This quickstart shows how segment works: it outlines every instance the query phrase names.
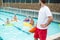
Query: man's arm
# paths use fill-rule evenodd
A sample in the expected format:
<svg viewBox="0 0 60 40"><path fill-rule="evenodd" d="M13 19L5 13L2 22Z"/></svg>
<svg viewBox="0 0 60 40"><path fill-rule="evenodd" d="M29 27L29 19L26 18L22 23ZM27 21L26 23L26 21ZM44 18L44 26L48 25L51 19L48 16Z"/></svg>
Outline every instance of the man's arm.
<svg viewBox="0 0 60 40"><path fill-rule="evenodd" d="M46 25L47 26L53 21L53 17L52 16L48 16L48 19Z"/></svg>
<svg viewBox="0 0 60 40"><path fill-rule="evenodd" d="M53 17L52 16L48 16L48 19L46 24L41 24L41 25L43 28L46 27L53 21Z"/></svg>

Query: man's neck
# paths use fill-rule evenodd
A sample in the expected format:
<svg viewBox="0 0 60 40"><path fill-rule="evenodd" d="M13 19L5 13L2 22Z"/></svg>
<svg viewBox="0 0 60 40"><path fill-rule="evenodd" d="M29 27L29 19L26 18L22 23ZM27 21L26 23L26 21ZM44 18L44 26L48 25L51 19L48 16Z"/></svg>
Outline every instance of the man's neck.
<svg viewBox="0 0 60 40"><path fill-rule="evenodd" d="M44 7L45 5L46 4L41 4L41 7Z"/></svg>

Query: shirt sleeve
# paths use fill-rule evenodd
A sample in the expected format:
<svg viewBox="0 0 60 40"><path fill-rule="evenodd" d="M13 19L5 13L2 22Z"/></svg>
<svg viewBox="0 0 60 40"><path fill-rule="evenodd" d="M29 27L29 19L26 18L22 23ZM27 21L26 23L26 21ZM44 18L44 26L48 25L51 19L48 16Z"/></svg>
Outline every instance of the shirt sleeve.
<svg viewBox="0 0 60 40"><path fill-rule="evenodd" d="M52 16L52 14L49 8L48 8L44 11L46 11L46 16L49 17L47 16Z"/></svg>

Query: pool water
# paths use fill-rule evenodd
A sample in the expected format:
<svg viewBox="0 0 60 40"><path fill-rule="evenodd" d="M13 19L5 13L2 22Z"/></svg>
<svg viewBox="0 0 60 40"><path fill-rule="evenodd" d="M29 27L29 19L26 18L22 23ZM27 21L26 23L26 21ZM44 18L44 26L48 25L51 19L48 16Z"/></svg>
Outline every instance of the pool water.
<svg viewBox="0 0 60 40"><path fill-rule="evenodd" d="M3 25L6 21L6 20L8 17L10 21L13 17L15 15L13 14L8 12L0 11L0 37L4 40L34 40L33 35L35 34L30 33L29 30L30 28L23 25L23 20L27 17L22 15L17 14L17 19L18 17L19 22L12 22L13 24L13 26L7 26ZM48 36L54 35L55 34L60 33L60 28L58 23L53 22L49 25L48 32ZM36 25L37 20L38 19L34 18L33 19Z"/></svg>

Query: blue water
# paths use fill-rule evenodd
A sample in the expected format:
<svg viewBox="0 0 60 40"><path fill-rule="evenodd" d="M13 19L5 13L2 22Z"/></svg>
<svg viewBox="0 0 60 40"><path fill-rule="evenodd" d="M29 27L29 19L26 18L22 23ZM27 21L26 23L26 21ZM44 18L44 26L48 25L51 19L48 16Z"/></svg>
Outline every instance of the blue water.
<svg viewBox="0 0 60 40"><path fill-rule="evenodd" d="M6 22L6 18L9 18L11 20L13 18L14 14L7 12L0 11L0 38L2 38L4 40L34 40L33 36L34 34L28 32L28 30L31 28L23 26L23 20L27 17L22 15L17 14L17 19L18 17L19 22L13 22L13 26L8 26L2 25ZM60 33L60 28L58 23L53 22L49 25L48 32L48 36L54 35L55 34ZM33 19L35 23L36 25L37 19L36 18Z"/></svg>

